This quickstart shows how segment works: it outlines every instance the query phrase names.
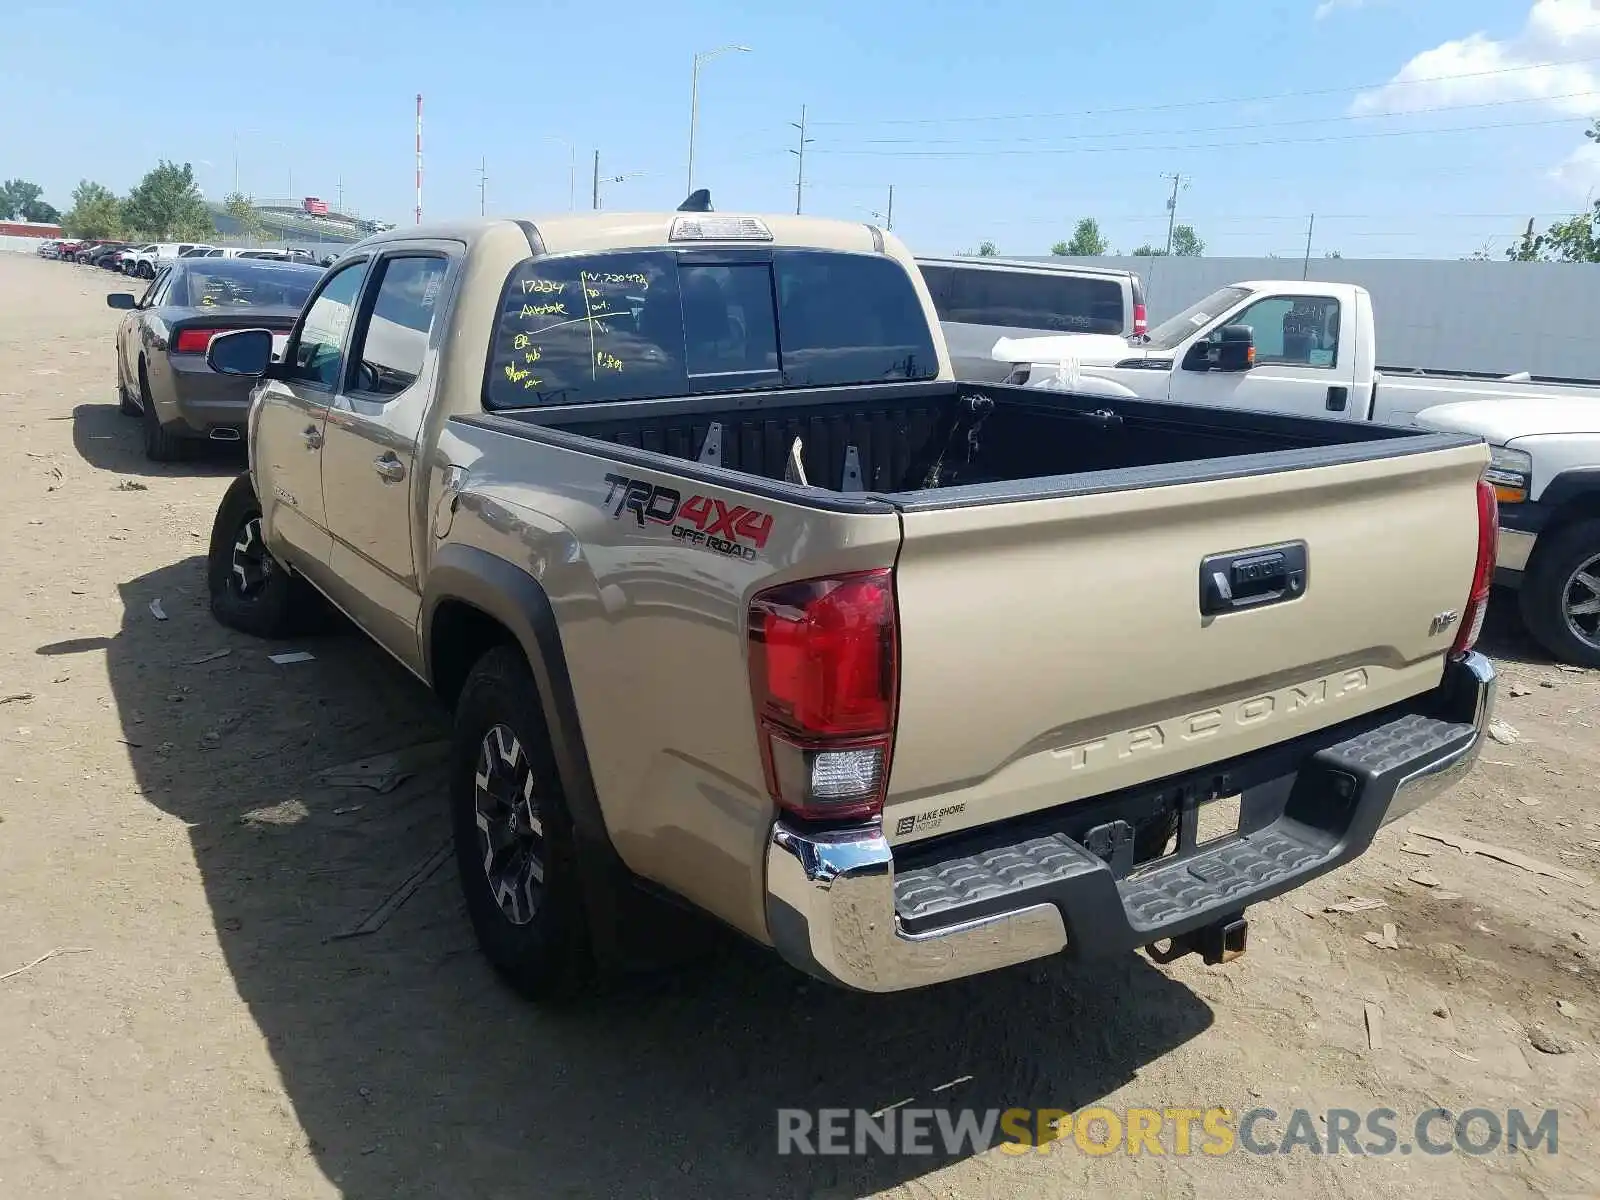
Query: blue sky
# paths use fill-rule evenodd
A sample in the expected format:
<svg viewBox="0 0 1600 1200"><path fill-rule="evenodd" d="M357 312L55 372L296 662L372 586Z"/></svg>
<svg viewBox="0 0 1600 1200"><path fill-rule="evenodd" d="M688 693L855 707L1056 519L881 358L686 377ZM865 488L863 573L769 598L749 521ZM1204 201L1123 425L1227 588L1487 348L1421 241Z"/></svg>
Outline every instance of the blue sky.
<svg viewBox="0 0 1600 1200"><path fill-rule="evenodd" d="M692 56L734 41L752 46L703 67L696 175L722 209L793 210L796 122L808 105L806 212L864 219L895 191L895 229L919 252L950 252L992 239L1003 253L1045 253L1082 216L1094 215L1119 250L1165 237L1166 172L1185 175L1178 217L1195 225L1211 254L1298 254L1315 211L1314 253L1336 248L1346 256L1462 256L1491 239L1498 252L1527 218L1573 212L1600 183L1600 159L1582 140L1587 116L1600 111L1600 16L1592 0L1246 0L1118 5L1011 0L979 6L938 0L819 1L759 8L709 0L507 3L479 0L214 5L185 14L106 0L50 5L14 0L0 54L0 176L33 178L62 209L80 177L126 191L159 156L194 163L208 197L231 190L237 141L240 186L258 197L318 195L385 220L412 220L415 93L425 93L425 217L477 214L480 161L487 160L489 213L532 214L568 206L568 144L576 148L578 207L588 206L591 153L600 148L604 175L643 173L605 188L606 208L671 208L684 196Z"/></svg>

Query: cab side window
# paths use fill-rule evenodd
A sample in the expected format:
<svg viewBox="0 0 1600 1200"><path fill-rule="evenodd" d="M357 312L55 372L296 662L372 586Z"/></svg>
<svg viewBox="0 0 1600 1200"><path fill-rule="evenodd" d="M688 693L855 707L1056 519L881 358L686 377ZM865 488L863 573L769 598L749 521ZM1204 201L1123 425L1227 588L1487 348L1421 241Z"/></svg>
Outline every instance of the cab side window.
<svg viewBox="0 0 1600 1200"><path fill-rule="evenodd" d="M165 268L156 275L139 301L139 308L148 308L157 306L159 302L158 295L164 298L165 292L171 280L172 271L170 267Z"/></svg>
<svg viewBox="0 0 1600 1200"><path fill-rule="evenodd" d="M393 396L409 388L421 374L449 260L437 255L408 255L385 258L377 269L381 272L371 307L352 347L351 357L357 368L353 390L382 397Z"/></svg>
<svg viewBox="0 0 1600 1200"><path fill-rule="evenodd" d="M1337 299L1330 297L1293 296L1273 296L1252 304L1227 324L1252 327L1257 363L1329 368L1337 366L1340 305Z"/></svg>
<svg viewBox="0 0 1600 1200"><path fill-rule="evenodd" d="M341 381L342 351L346 334L353 319L368 263L361 261L346 266L328 280L306 311L291 357L294 382L336 391Z"/></svg>

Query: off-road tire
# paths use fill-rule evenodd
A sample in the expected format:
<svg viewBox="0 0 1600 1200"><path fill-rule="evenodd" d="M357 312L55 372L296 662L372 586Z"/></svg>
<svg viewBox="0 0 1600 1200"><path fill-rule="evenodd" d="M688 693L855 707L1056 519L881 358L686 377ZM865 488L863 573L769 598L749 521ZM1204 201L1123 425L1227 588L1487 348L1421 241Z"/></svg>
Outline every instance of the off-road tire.
<svg viewBox="0 0 1600 1200"><path fill-rule="evenodd" d="M207 583L212 613L219 622L230 628L262 638L286 637L312 629L321 613L320 598L308 584L274 559L260 540L261 508L248 474L240 475L225 493L214 521L207 561ZM236 569L243 541L253 540L262 558L262 569L245 580ZM254 531L247 539L247 532L254 521Z"/></svg>
<svg viewBox="0 0 1600 1200"><path fill-rule="evenodd" d="M1590 519L1575 522L1539 539L1519 592L1519 605L1525 626L1536 641L1558 661L1585 667L1600 667L1600 647L1585 641L1569 626L1565 611L1568 587L1578 569L1600 554L1600 520Z"/></svg>
<svg viewBox="0 0 1600 1200"><path fill-rule="evenodd" d="M572 820L562 789L538 691L527 662L518 647L506 645L487 651L470 671L456 705L450 762L450 805L457 864L466 905L480 947L497 972L522 996L541 1001L569 1000L593 982L594 967ZM497 729L514 735L515 753L525 771L500 760L508 780L529 786L539 830L537 855L543 876L520 924L505 912L490 881L484 844L480 839L480 757L513 743L493 743ZM512 786L513 795L527 795L524 788Z"/></svg>

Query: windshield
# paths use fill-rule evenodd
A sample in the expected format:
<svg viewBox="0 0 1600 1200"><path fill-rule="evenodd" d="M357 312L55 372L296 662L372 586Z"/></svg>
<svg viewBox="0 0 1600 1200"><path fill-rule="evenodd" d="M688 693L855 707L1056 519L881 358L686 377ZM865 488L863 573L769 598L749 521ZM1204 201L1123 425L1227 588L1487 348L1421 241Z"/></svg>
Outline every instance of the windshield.
<svg viewBox="0 0 1600 1200"><path fill-rule="evenodd" d="M1147 337L1141 344L1155 350L1172 350L1218 315L1232 308L1251 293L1249 288L1231 286L1221 288L1150 330Z"/></svg>

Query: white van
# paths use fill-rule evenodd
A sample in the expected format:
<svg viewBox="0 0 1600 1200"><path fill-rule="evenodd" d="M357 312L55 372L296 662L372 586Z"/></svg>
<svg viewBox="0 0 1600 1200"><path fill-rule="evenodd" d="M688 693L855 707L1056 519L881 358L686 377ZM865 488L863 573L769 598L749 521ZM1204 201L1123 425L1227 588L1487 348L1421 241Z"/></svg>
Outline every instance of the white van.
<svg viewBox="0 0 1600 1200"><path fill-rule="evenodd" d="M1143 285L1132 271L1075 264L979 257L917 258L939 316L957 379L1000 383L1010 372L991 355L998 339L1068 333L1089 333L1127 337L1146 332L1146 314Z"/></svg>

